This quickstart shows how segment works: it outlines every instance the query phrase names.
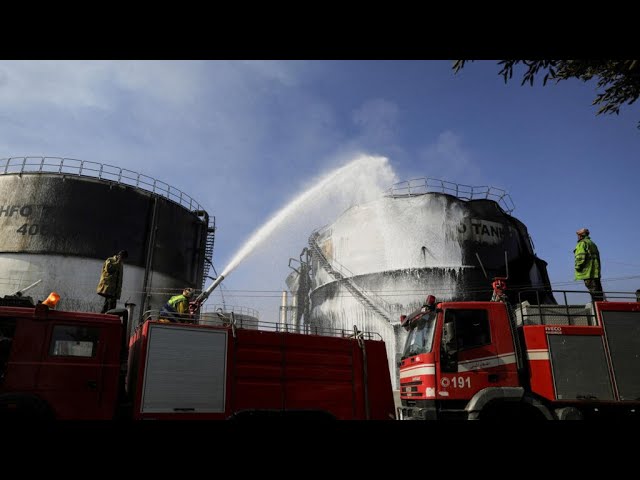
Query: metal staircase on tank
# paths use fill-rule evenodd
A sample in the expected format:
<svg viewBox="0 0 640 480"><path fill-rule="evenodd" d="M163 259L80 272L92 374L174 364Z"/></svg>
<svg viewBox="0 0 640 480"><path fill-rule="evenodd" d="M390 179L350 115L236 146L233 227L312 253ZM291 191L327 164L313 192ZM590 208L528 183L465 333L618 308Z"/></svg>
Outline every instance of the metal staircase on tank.
<svg viewBox="0 0 640 480"><path fill-rule="evenodd" d="M207 236L205 246L205 251L204 256L205 260L204 264L201 290L204 291L205 289L205 284L208 278L209 269L212 264L212 259L214 247L215 239L215 216L213 216L208 218L207 232Z"/></svg>
<svg viewBox="0 0 640 480"><path fill-rule="evenodd" d="M374 294L370 293L365 293L361 288L356 286L352 280L341 273L335 270L331 264L325 256L317 242L319 236L319 232L314 232L309 238L309 247L318 260L320 265L337 281L343 284L352 295L366 307L372 310L391 324L398 323L391 320L392 315L389 312L389 307L386 306L386 302L380 298L376 300L373 299Z"/></svg>

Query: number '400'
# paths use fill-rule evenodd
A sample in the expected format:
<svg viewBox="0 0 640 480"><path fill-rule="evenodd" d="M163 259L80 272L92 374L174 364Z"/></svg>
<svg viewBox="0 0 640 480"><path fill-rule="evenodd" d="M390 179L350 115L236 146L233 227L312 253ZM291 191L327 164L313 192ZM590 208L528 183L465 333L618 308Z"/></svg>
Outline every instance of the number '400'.
<svg viewBox="0 0 640 480"><path fill-rule="evenodd" d="M31 224L31 225L27 224L23 224L21 227L16 230L17 233L21 233L23 235L37 235L39 234L44 235L48 233L46 225Z"/></svg>

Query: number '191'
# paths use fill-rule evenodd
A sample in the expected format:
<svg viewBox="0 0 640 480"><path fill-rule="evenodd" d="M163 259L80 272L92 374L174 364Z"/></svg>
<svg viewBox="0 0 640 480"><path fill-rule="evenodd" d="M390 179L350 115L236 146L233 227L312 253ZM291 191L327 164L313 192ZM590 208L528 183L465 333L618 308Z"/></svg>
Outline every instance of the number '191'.
<svg viewBox="0 0 640 480"><path fill-rule="evenodd" d="M471 382L470 377L457 376L457 377L453 376L451 380L452 382L452 386L455 388L470 388L471 386Z"/></svg>

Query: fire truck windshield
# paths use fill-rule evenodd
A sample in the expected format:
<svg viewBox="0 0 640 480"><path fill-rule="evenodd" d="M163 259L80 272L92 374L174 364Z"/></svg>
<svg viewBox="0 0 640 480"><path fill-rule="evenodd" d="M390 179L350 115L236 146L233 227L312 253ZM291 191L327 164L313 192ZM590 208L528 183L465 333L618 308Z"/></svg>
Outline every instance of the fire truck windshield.
<svg viewBox="0 0 640 480"><path fill-rule="evenodd" d="M422 353L427 353L431 351L435 329L436 320L436 316L435 312L427 312L418 319L412 322L411 329L406 341L402 357L403 359Z"/></svg>

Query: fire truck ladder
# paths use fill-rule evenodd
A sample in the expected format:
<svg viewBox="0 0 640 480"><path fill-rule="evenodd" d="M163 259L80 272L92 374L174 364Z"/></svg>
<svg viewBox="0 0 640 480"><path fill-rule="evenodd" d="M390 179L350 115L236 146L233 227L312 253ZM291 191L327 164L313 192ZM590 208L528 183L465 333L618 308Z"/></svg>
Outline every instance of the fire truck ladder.
<svg viewBox="0 0 640 480"><path fill-rule="evenodd" d="M319 236L318 232L314 232L309 238L309 246L314 255L318 260L320 265L337 281L345 286L350 293L366 307L372 310L393 325L392 316L389 312L390 309L384 300L371 292L365 292L362 288L357 286L350 278L335 270L331 264L325 256L317 242ZM350 273L346 267L340 265L338 266Z"/></svg>

